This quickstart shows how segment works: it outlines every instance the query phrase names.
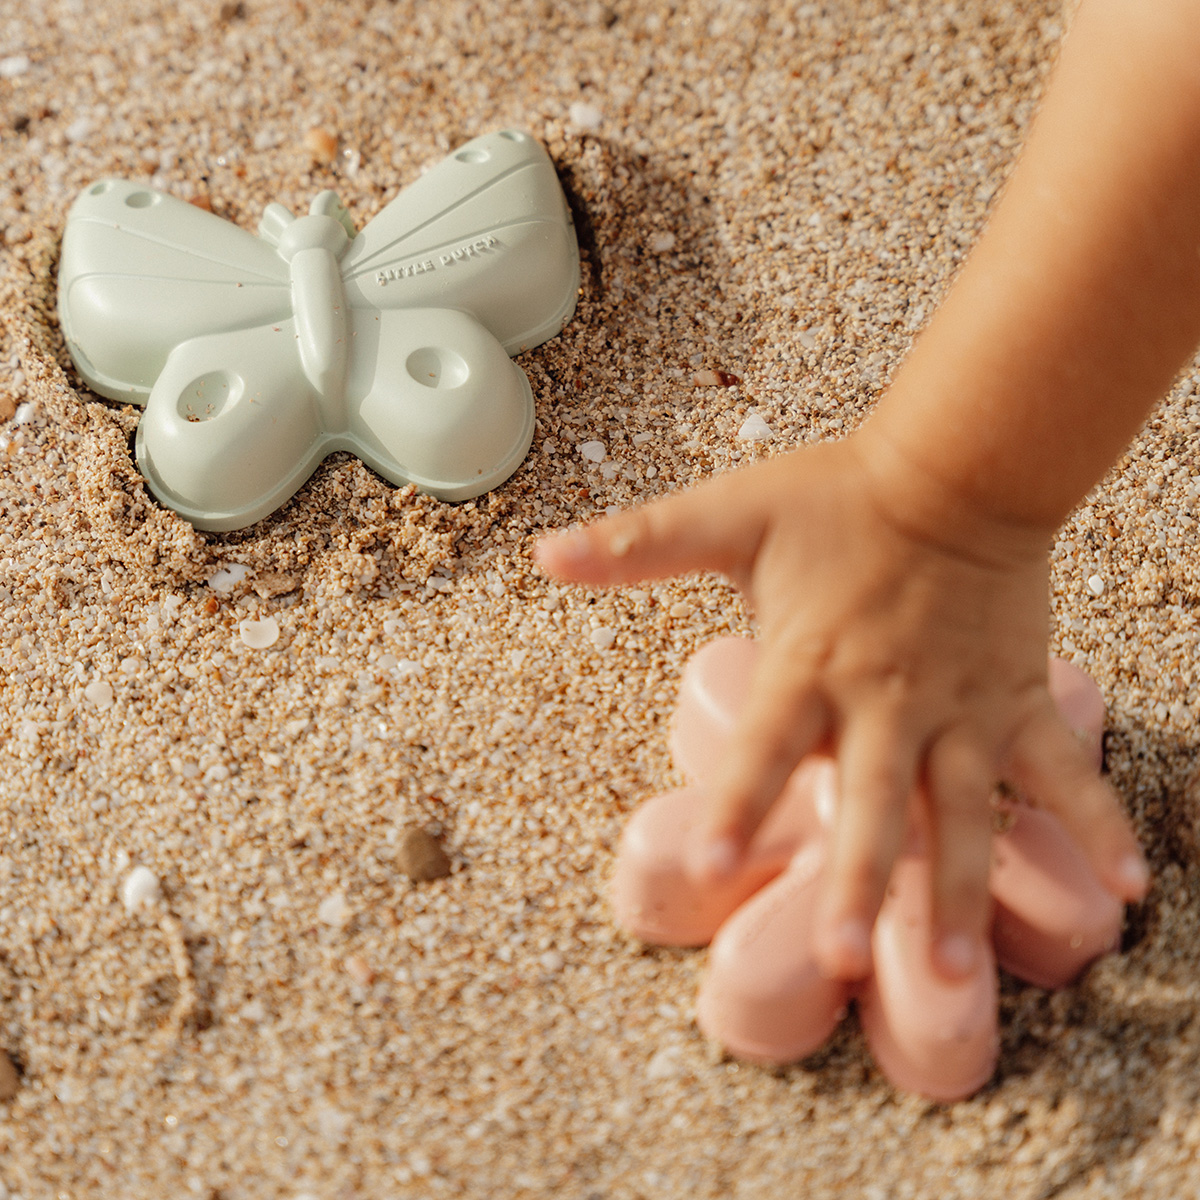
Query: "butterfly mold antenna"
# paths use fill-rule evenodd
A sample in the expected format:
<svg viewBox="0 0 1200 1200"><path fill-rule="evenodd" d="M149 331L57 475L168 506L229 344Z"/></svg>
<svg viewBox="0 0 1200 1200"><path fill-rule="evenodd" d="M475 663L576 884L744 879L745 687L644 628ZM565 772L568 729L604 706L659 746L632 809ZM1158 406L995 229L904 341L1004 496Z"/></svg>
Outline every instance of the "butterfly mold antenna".
<svg viewBox="0 0 1200 1200"><path fill-rule="evenodd" d="M335 191L327 189L318 194L313 200L310 206L310 215L318 215L329 216L340 222L350 239L355 238L357 231L348 210L343 204Z"/></svg>
<svg viewBox="0 0 1200 1200"><path fill-rule="evenodd" d="M273 202L267 206L259 223L258 231L261 238L271 244L278 246L284 232L297 218L283 205L277 202Z"/></svg>

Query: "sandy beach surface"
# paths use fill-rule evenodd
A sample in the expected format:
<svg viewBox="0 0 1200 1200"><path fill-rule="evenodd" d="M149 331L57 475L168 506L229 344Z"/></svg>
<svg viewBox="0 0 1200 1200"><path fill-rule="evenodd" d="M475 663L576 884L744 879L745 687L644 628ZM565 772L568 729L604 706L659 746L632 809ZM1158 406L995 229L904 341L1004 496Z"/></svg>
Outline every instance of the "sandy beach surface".
<svg viewBox="0 0 1200 1200"><path fill-rule="evenodd" d="M1005 979L997 1075L970 1101L941 1106L893 1090L874 1067L852 1016L819 1055L770 1071L729 1060L697 1032L691 1015L705 952L645 949L612 925L605 893L621 826L642 799L678 781L665 740L682 664L705 641L752 629L747 609L723 580L694 578L601 594L552 585L530 561L536 535L815 439L841 436L867 413L976 237L1022 141L1062 35L1064 12L1050 0L907 3L264 0L5 0L0 6L0 1086L0 1198L7 1200L385 1200L391 1196L608 1200L1184 1197L1200 1191L1196 731L1200 367L1189 367L1123 460L1069 521L1054 550L1054 649L1095 674L1109 702L1108 765L1146 843L1156 885L1128 921L1124 950L1057 995ZM153 500L129 452L139 412L91 395L69 362L55 315L56 267L66 210L81 188L108 174L147 181L252 230L271 200L301 211L321 188L336 188L360 228L404 185L472 136L506 127L529 131L550 150L574 210L584 263L578 310L560 336L517 360L533 384L538 427L525 465L494 493L456 507L389 485L349 455L331 457L284 509L240 533L202 534ZM450 858L444 878L410 879L410 830L432 833ZM147 903L127 907L125 885L138 866L152 875Z"/></svg>

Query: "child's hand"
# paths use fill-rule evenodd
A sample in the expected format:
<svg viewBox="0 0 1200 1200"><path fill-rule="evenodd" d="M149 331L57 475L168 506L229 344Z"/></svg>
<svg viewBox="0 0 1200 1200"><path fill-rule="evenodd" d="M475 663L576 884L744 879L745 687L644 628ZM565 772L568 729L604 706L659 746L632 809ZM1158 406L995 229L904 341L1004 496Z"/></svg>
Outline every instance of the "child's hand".
<svg viewBox="0 0 1200 1200"><path fill-rule="evenodd" d="M1061 816L1109 890L1124 899L1141 898L1148 878L1136 842L1117 800L1057 713L1046 687L1048 608L1046 550L1050 532L1001 526L956 507L953 528L933 528L917 498L926 481L915 481L911 496L876 470L863 433L837 443L818 445L726 475L668 498L541 542L538 562L559 578L590 584L618 584L707 568L732 577L751 602L760 625L761 651L751 696L732 741L734 748L711 795L697 872L715 876L732 869L800 758L822 745L837 756L840 798L817 950L828 973L852 979L869 971L869 933L910 820L909 807L921 784L929 797L936 963L949 976L964 975L974 966L989 915L990 797L999 780L1011 781Z"/></svg>

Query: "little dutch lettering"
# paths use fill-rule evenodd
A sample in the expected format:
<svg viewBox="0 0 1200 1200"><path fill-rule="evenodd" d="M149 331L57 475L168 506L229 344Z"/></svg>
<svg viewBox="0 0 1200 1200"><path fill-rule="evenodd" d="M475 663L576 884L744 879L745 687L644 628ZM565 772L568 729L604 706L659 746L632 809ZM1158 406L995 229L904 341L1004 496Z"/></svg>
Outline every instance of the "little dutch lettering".
<svg viewBox="0 0 1200 1200"><path fill-rule="evenodd" d="M475 256L497 245L497 238L489 235L455 249L449 252L440 255L440 264L444 266L452 265L456 262Z"/></svg>
<svg viewBox="0 0 1200 1200"><path fill-rule="evenodd" d="M412 277L435 270L435 263L431 260L424 260L400 266L379 271L376 276L377 281L380 286L386 285L389 281Z"/></svg>
<svg viewBox="0 0 1200 1200"><path fill-rule="evenodd" d="M436 262L432 258L378 271L375 277L378 284L384 286L392 281L409 278L436 270L440 266L449 266L461 261L477 256L500 245L496 237L488 235L439 255Z"/></svg>

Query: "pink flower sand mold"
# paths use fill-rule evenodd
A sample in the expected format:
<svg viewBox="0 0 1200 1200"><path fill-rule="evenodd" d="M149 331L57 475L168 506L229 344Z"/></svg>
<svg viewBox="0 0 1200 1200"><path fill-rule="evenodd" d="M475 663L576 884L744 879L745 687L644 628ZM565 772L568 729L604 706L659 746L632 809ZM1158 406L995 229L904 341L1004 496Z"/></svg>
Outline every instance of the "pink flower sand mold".
<svg viewBox="0 0 1200 1200"><path fill-rule="evenodd" d="M965 980L950 984L930 964L929 864L914 834L895 869L872 938L873 974L856 987L825 978L817 967L812 947L812 917L826 859L826 834L836 802L833 761L814 754L797 768L738 872L720 885L701 887L691 881L684 864L701 809L702 784L717 766L749 684L756 648L750 640L726 638L704 647L687 666L672 730L672 754L692 786L653 797L633 816L622 837L611 894L617 922L648 943L697 946L712 943L709 967L697 1003L700 1029L741 1058L768 1063L792 1062L820 1048L854 998L869 1046L881 1069L896 1086L943 1101L961 1098L983 1086L994 1070L997 1053L997 964L1026 981L1051 989L1070 982L1095 958L1116 948L1122 920L1122 905L1103 888L1057 818L1023 803L1012 806L1009 827L995 838L990 885L994 904L990 943L979 947L978 968ZM1067 662L1051 660L1050 688L1063 714L1100 761L1104 703L1092 679Z"/></svg>

